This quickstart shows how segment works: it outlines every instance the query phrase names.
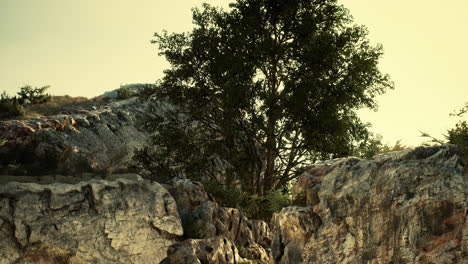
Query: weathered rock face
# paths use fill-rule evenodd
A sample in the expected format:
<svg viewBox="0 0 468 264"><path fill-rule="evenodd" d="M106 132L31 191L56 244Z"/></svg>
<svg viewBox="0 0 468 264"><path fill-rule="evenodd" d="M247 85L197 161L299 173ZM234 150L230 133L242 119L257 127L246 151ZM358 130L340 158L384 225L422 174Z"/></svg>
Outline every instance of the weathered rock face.
<svg viewBox="0 0 468 264"><path fill-rule="evenodd" d="M186 238L198 238L196 239L189 239L173 245L168 251L168 256L166 263L176 264L189 263L269 263L269 249L272 240L272 236L268 224L263 221L247 219L238 209L219 207L212 197L207 193L201 183L191 181L187 179L174 179L168 188L176 201L184 229Z"/></svg>
<svg viewBox="0 0 468 264"><path fill-rule="evenodd" d="M142 146L146 142L147 134L137 128L135 122L137 114L141 112L144 107L134 98L126 100L111 102L107 106L92 110L80 110L74 113L43 117L39 117L21 120L0 121L0 137L8 140L6 144L0 147L0 168L4 174L19 173L28 173L36 175L40 172L49 173L55 172L73 174L89 171L117 169L131 159L133 150ZM21 165L19 171L12 164Z"/></svg>
<svg viewBox="0 0 468 264"><path fill-rule="evenodd" d="M182 236L183 230L175 202L167 190L158 184L145 181L134 181L120 179L113 181L94 180L73 185L56 183L48 185L41 185L34 183L23 183L11 182L0 187L0 263L139 263L158 263L166 257L167 248L175 242L176 238Z"/></svg>
<svg viewBox="0 0 468 264"><path fill-rule="evenodd" d="M297 202L302 200L304 205L285 209L273 217L272 226L275 235L272 248L273 259L275 263L446 263L463 263L468 257L467 185L460 156L454 146L436 146L379 155L370 160L347 158L328 165L321 165L317 168L310 168L298 182L306 184L296 189Z"/></svg>

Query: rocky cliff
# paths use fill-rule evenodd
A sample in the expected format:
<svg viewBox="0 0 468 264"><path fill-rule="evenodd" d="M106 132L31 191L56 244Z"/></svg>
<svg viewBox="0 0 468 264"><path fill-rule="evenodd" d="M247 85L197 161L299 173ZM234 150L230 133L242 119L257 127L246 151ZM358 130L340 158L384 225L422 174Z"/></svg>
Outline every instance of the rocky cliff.
<svg viewBox="0 0 468 264"><path fill-rule="evenodd" d="M464 263L468 260L467 177L463 173L462 161L454 146L436 146L379 155L369 160L349 158L333 162L320 164L310 167L299 179L294 194L296 206L285 208L271 219L274 236L272 248L272 256L275 263L406 263L442 264L455 263Z"/></svg>
<svg viewBox="0 0 468 264"><path fill-rule="evenodd" d="M141 147L146 142L147 134L138 128L135 121L137 116L143 109L142 104L135 98L113 102L88 109L78 109L59 115L29 118L24 120L0 121L0 139L7 139L6 145L0 146L0 174L30 174L35 175L48 173L77 174L84 172L97 171L108 173L125 167L125 163L129 161L134 149Z"/></svg>
<svg viewBox="0 0 468 264"><path fill-rule="evenodd" d="M273 215L270 225L262 221L248 219L237 209L220 207L200 183L184 179L174 179L169 185L161 185L143 180L136 175L107 177L106 181L91 180L80 182L80 178L75 178L75 183L67 184L42 182L41 184L10 182L0 187L0 263L162 263L167 264L200 263L364 263L376 264L419 263L425 264L465 263L468 257L467 185L462 162L455 146L437 146L384 154L368 160L348 158L312 165L299 178L293 192L294 204ZM55 180L67 178L55 176Z"/></svg>

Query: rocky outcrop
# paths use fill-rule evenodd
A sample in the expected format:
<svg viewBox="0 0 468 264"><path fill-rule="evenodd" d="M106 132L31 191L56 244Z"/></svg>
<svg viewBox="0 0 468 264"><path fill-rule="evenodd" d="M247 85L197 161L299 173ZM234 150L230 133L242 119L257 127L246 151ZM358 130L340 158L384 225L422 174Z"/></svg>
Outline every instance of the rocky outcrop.
<svg viewBox="0 0 468 264"><path fill-rule="evenodd" d="M93 180L72 185L58 183L46 185L12 182L0 187L0 264L19 263L158 263L166 257L167 248L176 241L176 238L182 236L183 230L175 202L167 190L157 183L151 183L142 180L136 181L118 179L114 181Z"/></svg>
<svg viewBox="0 0 468 264"><path fill-rule="evenodd" d="M369 160L349 158L309 168L298 181L300 185L295 190L296 203L302 205L284 209L273 217L272 226L274 236L272 248L273 262L278 263L439 263L463 263L468 257L467 186L467 177L463 175L463 164L455 146L435 146L379 155Z"/></svg>
<svg viewBox="0 0 468 264"><path fill-rule="evenodd" d="M187 179L174 179L168 188L176 201L183 225L184 229L184 236L189 239L172 245L168 252L168 257L165 263L177 264L190 263L269 263L269 250L272 240L272 236L268 224L260 220L251 220L244 216L238 209L219 207L212 196L207 193L201 183L191 181Z"/></svg>
<svg viewBox="0 0 468 264"><path fill-rule="evenodd" d="M0 121L0 137L7 140L6 144L0 147L0 174L23 174L34 174L57 173L76 174L92 171L100 171L104 174L123 168L132 156L133 150L142 146L148 137L146 133L137 128L135 121L137 116L143 109L143 105L134 98L111 102L98 108L86 110L82 109L65 114L43 117L36 117L23 120Z"/></svg>

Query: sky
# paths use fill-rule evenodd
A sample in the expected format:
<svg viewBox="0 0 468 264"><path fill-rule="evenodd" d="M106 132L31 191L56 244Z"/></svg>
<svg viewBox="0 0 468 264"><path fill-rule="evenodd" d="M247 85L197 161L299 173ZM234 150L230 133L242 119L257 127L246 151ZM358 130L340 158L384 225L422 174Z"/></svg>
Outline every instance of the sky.
<svg viewBox="0 0 468 264"><path fill-rule="evenodd" d="M55 95L65 95L93 97L130 83L153 83L163 76L163 70L169 66L163 58L158 56L156 46L150 43L154 33L165 29L170 32L182 32L191 30L191 8L204 2L226 7L229 1L221 0L0 0L0 91L5 90L10 94L15 94L22 85L29 84L35 86L51 85L49 92ZM436 137L443 138L443 134L459 120L448 115L461 107L468 98L468 0L343 0L339 2L349 9L356 23L368 26L370 42L383 44L385 53L380 62L382 72L388 73L396 88L377 98L379 105L379 111L359 110L362 121L371 123L373 132L382 135L385 143L394 144L398 139L408 146L417 146L426 140L419 136L419 131L427 132Z"/></svg>

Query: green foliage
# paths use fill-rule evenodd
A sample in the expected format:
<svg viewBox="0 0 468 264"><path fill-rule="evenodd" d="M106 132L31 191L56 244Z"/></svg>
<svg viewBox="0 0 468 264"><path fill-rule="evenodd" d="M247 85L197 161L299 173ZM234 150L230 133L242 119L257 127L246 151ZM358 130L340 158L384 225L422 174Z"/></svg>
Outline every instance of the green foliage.
<svg viewBox="0 0 468 264"><path fill-rule="evenodd" d="M242 211L248 218L269 221L274 212L278 212L283 208L289 206L291 202L289 195L283 193L279 190L273 191L268 193L264 196L252 195L241 191L237 188L233 187L227 187L211 181L205 181L204 184L206 191L214 196L217 202L224 207L236 208Z"/></svg>
<svg viewBox="0 0 468 264"><path fill-rule="evenodd" d="M461 121L456 124L455 128L453 128L447 131L447 133L448 133L446 137L448 141L450 144L454 144L459 146L461 151L464 158L468 158L468 125L466 121Z"/></svg>
<svg viewBox="0 0 468 264"><path fill-rule="evenodd" d="M4 145L8 142L8 140L3 138L0 138L0 147Z"/></svg>
<svg viewBox="0 0 468 264"><path fill-rule="evenodd" d="M126 86L121 86L117 91L117 99L122 100L128 99L134 96L135 96L135 94L130 87Z"/></svg>
<svg viewBox="0 0 468 264"><path fill-rule="evenodd" d="M444 135L444 139L439 139L432 136L425 132L420 132L422 137L428 138L430 140L424 145L439 144L453 144L457 145L460 149L462 155L466 160L468 157L468 125L466 120L459 120L456 124L454 128L448 130L446 135ZM468 102L459 110L449 115L454 117L463 118L468 111Z"/></svg>
<svg viewBox="0 0 468 264"><path fill-rule="evenodd" d="M171 66L159 84L159 98L166 98L174 107L161 110L161 101L154 100L142 122L146 129L154 134L149 145L136 156L141 166L155 175L165 175L169 178L177 174L183 174L189 177L207 177L214 181L221 172L226 175L224 184L240 183L243 191L264 196L272 190L283 188L305 165L318 158L330 158L346 155L352 152L354 144L363 140L367 134L367 126L359 120L355 110L364 107L376 109L375 97L393 86L387 75L380 73L377 62L382 55L382 46L372 46L368 40L366 27L354 25L348 10L333 0L236 0L227 11L204 4L201 9L193 9L194 30L188 33L156 34L153 42L159 45L160 54L166 57ZM219 165L223 164L220 172Z"/></svg>
<svg viewBox="0 0 468 264"><path fill-rule="evenodd" d="M214 181L204 181L203 184L207 192L214 196L220 206L225 207L242 209L241 207L246 196L242 191L235 187L222 185Z"/></svg>
<svg viewBox="0 0 468 264"><path fill-rule="evenodd" d="M279 212L283 208L289 206L291 203L290 199L288 195L284 194L279 190L275 190L268 193L264 196L252 195L248 195L242 202L240 207L245 213L248 218L256 219L260 219L269 222L274 212Z"/></svg>
<svg viewBox="0 0 468 264"><path fill-rule="evenodd" d="M24 108L19 102L16 98L12 98L7 95L4 91L0 96L0 119L4 119L22 116L26 113Z"/></svg>
<svg viewBox="0 0 468 264"><path fill-rule="evenodd" d="M358 157L365 158L371 158L377 154L395 151L399 151L403 150L407 148L407 146L401 144L399 139L393 146L382 143L382 135L377 135L369 134L369 136L358 145L356 147L353 152L353 155Z"/></svg>
<svg viewBox="0 0 468 264"><path fill-rule="evenodd" d="M20 99L24 102L28 101L32 104L40 104L48 102L51 98L51 94L45 94L46 90L50 88L50 86L37 87L33 87L29 85L24 85L26 86L20 87L20 91L17 93Z"/></svg>

